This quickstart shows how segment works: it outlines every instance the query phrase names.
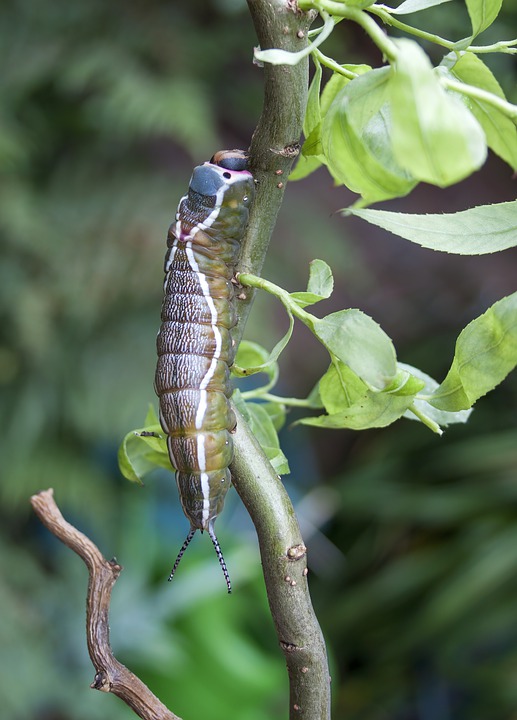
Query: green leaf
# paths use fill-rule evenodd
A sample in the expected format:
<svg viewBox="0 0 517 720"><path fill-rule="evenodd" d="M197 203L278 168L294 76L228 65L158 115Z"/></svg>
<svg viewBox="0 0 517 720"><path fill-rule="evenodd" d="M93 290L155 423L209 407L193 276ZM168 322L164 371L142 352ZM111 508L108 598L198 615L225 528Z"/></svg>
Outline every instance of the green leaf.
<svg viewBox="0 0 517 720"><path fill-rule="evenodd" d="M389 8L390 14L407 14L416 12L448 2L452 0L406 0L396 8Z"/></svg>
<svg viewBox="0 0 517 720"><path fill-rule="evenodd" d="M313 325L313 332L331 353L344 363L370 387L381 390L391 383L396 374L396 359L395 350L390 339L373 319L358 309L348 309L331 314L321 319L314 318Z"/></svg>
<svg viewBox="0 0 517 720"><path fill-rule="evenodd" d="M245 377L258 371L255 368L260 367L260 372L266 373L271 380L278 375L278 368L276 363L270 363L269 360L270 355L269 351L257 343L243 339L240 344L237 353L234 366L232 366L232 373L239 377Z"/></svg>
<svg viewBox="0 0 517 720"><path fill-rule="evenodd" d="M266 411L270 418L276 431L278 432L284 427L286 419L286 408L283 404L276 402L266 402L268 403L263 403L261 407Z"/></svg>
<svg viewBox="0 0 517 720"><path fill-rule="evenodd" d="M172 469L163 432L159 424L154 424L128 433L123 440L118 452L118 460L120 471L125 478L133 482L142 483L142 478L157 467L163 467L170 470ZM151 414L156 417L153 409Z"/></svg>
<svg viewBox="0 0 517 720"><path fill-rule="evenodd" d="M295 181L303 179L322 166L323 163L321 157L316 155L310 156L305 155L303 148L300 156L298 159L295 167L289 176L289 181Z"/></svg>
<svg viewBox="0 0 517 720"><path fill-rule="evenodd" d="M233 397L235 404L248 423L253 433L275 470L279 474L287 474L290 472L288 462L280 447L277 433L274 422L269 409L264 404L254 403L253 402L245 403L240 394L236 391Z"/></svg>
<svg viewBox="0 0 517 720"><path fill-rule="evenodd" d="M134 431L125 436L118 450L118 456L117 458L120 472L124 477L132 482L142 484L141 476L146 472L137 462L135 467L130 458L131 449L130 444L131 441L134 436ZM147 472L150 470L148 467Z"/></svg>
<svg viewBox="0 0 517 720"><path fill-rule="evenodd" d="M301 292L296 292L290 293L291 298L302 308L315 304L320 301L324 298L316 294L307 292L299 291Z"/></svg>
<svg viewBox="0 0 517 720"><path fill-rule="evenodd" d="M499 14L502 4L502 0L466 0L467 8L471 22L472 27L473 37L478 35L490 26Z"/></svg>
<svg viewBox="0 0 517 720"><path fill-rule="evenodd" d="M310 271L308 284L306 292L298 292L290 293L290 295L302 308L316 303L324 299L329 298L333 290L334 281L331 268L322 260L316 259L310 263Z"/></svg>
<svg viewBox="0 0 517 720"><path fill-rule="evenodd" d="M368 387L349 367L342 362L334 361L319 382L319 394L324 407L326 411L330 416L341 412L353 406L357 403L366 399L368 392Z"/></svg>
<svg viewBox="0 0 517 720"><path fill-rule="evenodd" d="M289 319L289 327L287 332L268 354L265 349L258 345L249 341L241 342L237 355L236 361L232 367L232 373L238 377L246 377L261 372L266 373L270 379L270 384L274 384L278 375L278 368L277 359L287 344L292 334L294 323L294 319L290 310L286 308ZM260 357L263 361L256 365L240 365L241 358L250 362L253 356L257 361ZM239 355L240 350L244 343L243 354Z"/></svg>
<svg viewBox="0 0 517 720"><path fill-rule="evenodd" d="M335 360L320 381L319 387L321 399L328 414L330 415L339 413L358 404L365 403L373 391L346 365L340 361ZM410 373L406 368L400 365L397 373L391 384L381 391L387 395L396 395L400 397L414 397L425 385L424 381Z"/></svg>
<svg viewBox="0 0 517 720"><path fill-rule="evenodd" d="M358 402L347 409L338 413L311 418L303 418L296 423L330 429L347 429L361 430L378 427L386 427L402 417L414 400L411 396L400 396L379 392L374 392L367 390L362 402Z"/></svg>
<svg viewBox="0 0 517 720"><path fill-rule="evenodd" d="M322 118L326 115L336 96L352 79L335 72L330 78L326 84L321 95L321 114ZM350 73L355 73L357 76L362 75L372 70L372 66L365 64L344 64L340 66Z"/></svg>
<svg viewBox="0 0 517 720"><path fill-rule="evenodd" d="M323 299L329 298L333 290L334 282L331 268L327 263L319 259L316 259L310 262L310 268L307 292L312 293Z"/></svg>
<svg viewBox="0 0 517 720"><path fill-rule="evenodd" d="M260 345L251 341L244 340L240 343L235 361L231 368L232 375L239 377L248 377L254 374L263 373L267 375L269 379L267 384L261 388L263 390L272 387L276 384L279 374L279 368L277 360L278 354L274 355L276 349L284 342L285 337L270 353Z"/></svg>
<svg viewBox="0 0 517 720"><path fill-rule="evenodd" d="M517 128L510 118L492 105L481 100L469 97L468 101L473 114L479 122L486 135L488 146L515 170L517 170ZM442 62L442 66L449 67L450 75L464 83L491 93L506 100L503 90L490 70L477 54L469 52L463 52L458 60L456 53L452 53L446 56Z"/></svg>
<svg viewBox="0 0 517 720"><path fill-rule="evenodd" d="M327 166L337 182L362 195L366 202L371 202L406 195L417 183L394 158L391 142L391 114L387 95L390 72L389 67L371 71L352 80L336 94L322 123L321 140Z"/></svg>
<svg viewBox="0 0 517 720"><path fill-rule="evenodd" d="M305 137L309 136L313 129L319 125L321 121L320 100L320 94L322 74L322 68L320 63L315 58L315 73L309 88L307 102L307 106L303 126L303 130Z"/></svg>
<svg viewBox="0 0 517 720"><path fill-rule="evenodd" d="M444 381L429 398L429 402L438 409L452 411L468 409L481 397L498 385L517 365L517 292L497 302L482 315L474 320L460 333L456 345L454 358L450 369Z"/></svg>
<svg viewBox="0 0 517 720"><path fill-rule="evenodd" d="M453 424L460 423L466 423L473 409L450 412L437 409L431 405L427 399L422 399L417 396L412 406L403 416L408 419L422 421L426 419L440 428ZM402 363L398 363L400 369L404 370L422 381L423 385L421 389L423 395L430 395L435 391L438 386L438 382L418 368Z"/></svg>
<svg viewBox="0 0 517 720"><path fill-rule="evenodd" d="M408 370L408 366L404 366L400 363L397 363L397 373L392 383L383 390L383 392L400 396L409 396L413 397L425 387L425 383L422 378L416 376Z"/></svg>
<svg viewBox="0 0 517 720"><path fill-rule="evenodd" d="M320 390L320 381L315 385L309 394L306 399L308 409L309 408L316 409L320 409L324 407L321 397Z"/></svg>
<svg viewBox="0 0 517 720"><path fill-rule="evenodd" d="M321 163L324 159L323 152L323 147L321 141L321 124L318 124L312 131L305 141L302 147L302 153L308 160L316 156Z"/></svg>
<svg viewBox="0 0 517 720"><path fill-rule="evenodd" d="M517 245L517 201L476 207L461 212L435 215L431 214L419 215L368 209L346 209L344 213L358 216L370 223L429 249L463 255L479 255L501 251Z"/></svg>
<svg viewBox="0 0 517 720"><path fill-rule="evenodd" d="M395 41L399 50L393 74L389 86L393 117L392 138L394 155L399 164L417 179L442 187L446 187L463 179L479 168L485 162L487 151L485 134L474 116L458 97L445 91L427 56L417 43L411 40L401 39Z"/></svg>
<svg viewBox="0 0 517 720"><path fill-rule="evenodd" d="M319 146L321 117L320 104L320 93L322 70L320 63L315 59L316 71L309 88L307 106L303 127L304 134L306 139L302 147L300 156L294 169L289 176L289 180L298 180L308 176L322 164L321 159L306 156L313 155L311 148Z"/></svg>
<svg viewBox="0 0 517 720"><path fill-rule="evenodd" d="M318 113L315 109L311 111L311 121L306 120L304 124L304 133L306 137L302 147L300 156L294 169L290 175L288 180L299 180L305 178L325 163L321 141L321 118L325 116L335 96L344 86L350 82L350 78L344 76L338 73L334 73L326 84L321 95L321 101L318 99L318 109L320 116L320 123L314 123ZM371 70L371 66L347 64L340 66L351 72L361 74ZM315 77L310 87L309 95L312 89ZM315 105L315 98L309 101Z"/></svg>
<svg viewBox="0 0 517 720"><path fill-rule="evenodd" d="M392 383L381 392L374 392L348 367L336 359L319 382L319 392L328 415L315 418L303 418L299 423L331 429L348 428L359 430L375 427L383 427L403 417L421 421L434 432L441 433L440 426L446 426L452 423L465 422L471 411L451 412L440 411L433 407L424 399L419 399L419 393L423 390L430 393L439 385L434 380L421 371L399 362L397 373Z"/></svg>

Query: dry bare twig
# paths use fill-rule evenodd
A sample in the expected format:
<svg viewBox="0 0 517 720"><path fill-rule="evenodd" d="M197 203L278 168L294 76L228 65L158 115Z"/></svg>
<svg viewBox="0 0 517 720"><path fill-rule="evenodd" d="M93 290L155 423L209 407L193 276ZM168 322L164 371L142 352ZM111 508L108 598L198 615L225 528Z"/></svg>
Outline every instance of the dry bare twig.
<svg viewBox="0 0 517 720"><path fill-rule="evenodd" d="M32 507L43 524L62 542L82 558L88 568L89 576L87 599L87 642L89 654L95 669L95 677L90 687L105 692L110 692L118 696L143 720L182 720L178 716L168 710L143 682L115 658L109 642L109 610L112 589L122 569L115 560L107 561L93 542L64 519L54 499L52 488L31 496Z"/></svg>

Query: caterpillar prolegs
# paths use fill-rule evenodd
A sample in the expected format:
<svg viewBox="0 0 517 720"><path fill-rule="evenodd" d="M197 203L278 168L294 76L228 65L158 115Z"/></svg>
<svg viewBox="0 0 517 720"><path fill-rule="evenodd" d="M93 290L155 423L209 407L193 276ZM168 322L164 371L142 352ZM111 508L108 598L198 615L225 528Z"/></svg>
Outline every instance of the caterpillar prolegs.
<svg viewBox="0 0 517 720"><path fill-rule="evenodd" d="M230 592L231 586L228 571L214 531L214 521L223 508L225 496L231 484L229 467L233 456L231 432L237 423L228 401L230 395L229 369L235 357L230 330L236 325L232 280L254 193L254 180L247 168L246 155L241 151L220 151L208 162L194 169L187 194L180 200L175 221L168 231L164 292L160 328L157 339L158 360L155 378L155 387L160 406L160 421L167 438L169 457L176 470L176 479L183 511L190 523L190 530L171 571L170 581L196 530L207 531L212 541Z"/></svg>

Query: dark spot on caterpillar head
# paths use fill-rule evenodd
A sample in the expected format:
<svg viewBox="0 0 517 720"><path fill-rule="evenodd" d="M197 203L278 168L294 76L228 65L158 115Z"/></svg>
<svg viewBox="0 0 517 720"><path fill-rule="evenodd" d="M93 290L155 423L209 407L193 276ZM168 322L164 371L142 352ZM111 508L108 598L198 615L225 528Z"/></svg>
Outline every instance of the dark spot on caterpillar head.
<svg viewBox="0 0 517 720"><path fill-rule="evenodd" d="M223 175L224 178L227 179L231 179L231 173L229 172L224 172Z"/></svg>

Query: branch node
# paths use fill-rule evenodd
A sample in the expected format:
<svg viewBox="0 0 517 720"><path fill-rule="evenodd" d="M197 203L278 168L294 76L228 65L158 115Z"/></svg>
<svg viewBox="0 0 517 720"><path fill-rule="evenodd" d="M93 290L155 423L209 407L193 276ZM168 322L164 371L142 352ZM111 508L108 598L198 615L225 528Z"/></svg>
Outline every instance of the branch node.
<svg viewBox="0 0 517 720"><path fill-rule="evenodd" d="M293 653L301 650L302 648L293 643L288 642L284 641L280 641L280 646L285 653Z"/></svg>
<svg viewBox="0 0 517 720"><path fill-rule="evenodd" d="M284 147L278 149L274 148L270 148L270 150L273 154L289 159L294 159L299 155L301 144L297 141L286 144Z"/></svg>
<svg viewBox="0 0 517 720"><path fill-rule="evenodd" d="M288 10L289 10L297 15L302 15L304 11L303 11L299 8L297 0L287 0L287 6Z"/></svg>
<svg viewBox="0 0 517 720"><path fill-rule="evenodd" d="M96 673L94 680L90 685L90 688L104 692L110 692L111 688L111 684L108 679L107 675L105 671L101 671Z"/></svg>
<svg viewBox="0 0 517 720"><path fill-rule="evenodd" d="M118 563L115 557L113 557L108 563L112 571L115 581L119 576L123 569L123 566Z"/></svg>
<svg viewBox="0 0 517 720"><path fill-rule="evenodd" d="M287 550L287 558L292 561L297 561L301 559L306 556L307 550L306 546L302 543L292 546Z"/></svg>

